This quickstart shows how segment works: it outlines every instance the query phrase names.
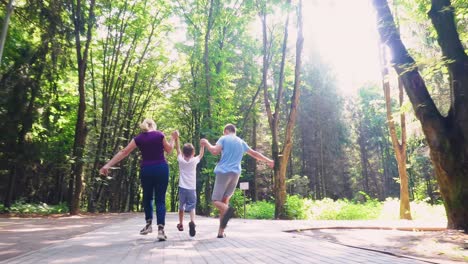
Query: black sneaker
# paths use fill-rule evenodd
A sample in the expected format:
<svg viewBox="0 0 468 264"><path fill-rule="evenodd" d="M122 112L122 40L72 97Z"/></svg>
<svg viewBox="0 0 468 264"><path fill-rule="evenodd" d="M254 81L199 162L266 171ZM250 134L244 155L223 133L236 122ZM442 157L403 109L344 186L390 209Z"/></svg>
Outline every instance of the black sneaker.
<svg viewBox="0 0 468 264"><path fill-rule="evenodd" d="M152 225L150 224L146 224L145 226L140 232L141 235L147 235L148 233L152 233Z"/></svg>
<svg viewBox="0 0 468 264"><path fill-rule="evenodd" d="M224 229L225 228L226 228L228 221L233 217L234 213L234 208L233 208L229 206L227 210L223 216L221 220L221 222L220 227Z"/></svg>
<svg viewBox="0 0 468 264"><path fill-rule="evenodd" d="M194 222L191 221L189 224L189 235L192 237L194 237L196 233L195 226Z"/></svg>

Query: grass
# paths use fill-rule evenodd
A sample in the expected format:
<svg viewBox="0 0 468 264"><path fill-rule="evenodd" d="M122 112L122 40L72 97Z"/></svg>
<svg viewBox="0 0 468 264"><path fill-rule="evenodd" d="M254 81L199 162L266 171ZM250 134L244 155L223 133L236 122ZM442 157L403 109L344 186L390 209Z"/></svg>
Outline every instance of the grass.
<svg viewBox="0 0 468 264"><path fill-rule="evenodd" d="M288 196L285 206L288 219L332 220L395 220L399 219L399 200L394 198L390 198L382 202L368 198L366 202L357 202L344 199L334 200L327 198L320 200L303 199L296 196ZM413 220L418 220L434 222L446 221L446 215L443 205L431 205L425 202L411 202L411 209ZM247 204L246 209L247 213L245 218L256 219L273 219L275 207L273 202L261 201L253 202Z"/></svg>
<svg viewBox="0 0 468 264"><path fill-rule="evenodd" d="M57 205L49 205L45 203L35 203L37 204L26 203L22 201L18 201L13 204L10 208L5 208L2 204L0 207L0 212L4 213L17 214L25 215L32 214L30 215L37 214L42 215L57 214L61 214L68 213L69 211L68 207L65 203L61 203Z"/></svg>
<svg viewBox="0 0 468 264"><path fill-rule="evenodd" d="M344 199L334 200L327 198L320 200L313 200L296 196L287 196L287 200L285 206L287 219L331 220L399 220L399 200L395 198L389 198L382 202L367 197L366 202L360 202ZM28 215L38 214L42 215L55 214L62 214L70 212L65 202L57 205L49 205L45 203L30 204L19 200L8 209L0 204L0 213L6 213ZM445 210L443 205L431 205L422 201L415 201L410 204L413 220L420 220L426 222L446 222L446 217ZM247 198L246 211L246 218L251 219L274 219L275 206L273 201L262 201L252 202ZM244 213L243 201L243 194L238 190L231 199L231 206L236 207L237 217L243 217Z"/></svg>
<svg viewBox="0 0 468 264"><path fill-rule="evenodd" d="M411 212L412 220L419 220L427 222L445 222L447 218L444 206L441 204L432 205L423 201L414 201L410 203ZM393 198L388 198L382 203L383 207L381 211L378 219L387 220L399 220L399 199Z"/></svg>

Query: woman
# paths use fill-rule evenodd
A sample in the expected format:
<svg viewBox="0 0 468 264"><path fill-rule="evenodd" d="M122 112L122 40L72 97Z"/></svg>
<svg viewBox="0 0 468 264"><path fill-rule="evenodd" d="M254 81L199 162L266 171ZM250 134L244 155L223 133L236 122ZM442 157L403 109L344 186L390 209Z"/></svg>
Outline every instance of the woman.
<svg viewBox="0 0 468 264"><path fill-rule="evenodd" d="M165 136L161 131L156 130L156 123L151 119L147 118L139 125L143 132L136 136L124 149L120 151L108 162L100 170L101 174L107 175L110 167L117 163L129 155L137 146L142 155L140 175L143 192L143 203L145 214L146 225L139 233L145 235L152 232L153 204L153 192L156 197L156 213L158 229L158 235L157 237L159 241L165 241L167 238L164 231L166 210L165 203L165 197L168 184L169 174L169 168L164 155L164 151L170 154L174 146L174 138L177 132L173 132L170 142L166 141Z"/></svg>

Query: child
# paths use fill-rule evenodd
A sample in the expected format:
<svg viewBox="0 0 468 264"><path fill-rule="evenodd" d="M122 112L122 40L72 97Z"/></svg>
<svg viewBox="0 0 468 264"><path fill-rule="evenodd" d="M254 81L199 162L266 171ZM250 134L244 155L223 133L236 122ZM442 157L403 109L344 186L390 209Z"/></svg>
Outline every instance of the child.
<svg viewBox="0 0 468 264"><path fill-rule="evenodd" d="M195 216L195 209L197 200L196 191L196 168L203 156L204 152L204 147L200 147L200 152L198 156L194 156L194 148L192 144L188 143L184 144L182 151L180 149L179 138L177 134L175 144L176 142L176 147L180 174L179 183L179 224L177 224L177 228L180 232L184 230L183 225L184 212L190 212L189 235L193 237L196 233L194 220Z"/></svg>

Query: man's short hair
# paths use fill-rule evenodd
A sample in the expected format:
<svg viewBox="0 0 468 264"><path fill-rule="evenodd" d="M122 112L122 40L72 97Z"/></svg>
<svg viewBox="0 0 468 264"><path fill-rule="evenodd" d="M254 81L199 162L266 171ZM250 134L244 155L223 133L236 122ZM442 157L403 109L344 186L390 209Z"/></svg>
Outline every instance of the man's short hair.
<svg viewBox="0 0 468 264"><path fill-rule="evenodd" d="M235 125L231 124L227 124L224 128L225 132L226 130L232 133L236 133L236 129Z"/></svg>
<svg viewBox="0 0 468 264"><path fill-rule="evenodd" d="M191 143L188 143L184 144L182 151L183 155L188 158L194 154L194 147Z"/></svg>

